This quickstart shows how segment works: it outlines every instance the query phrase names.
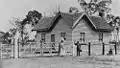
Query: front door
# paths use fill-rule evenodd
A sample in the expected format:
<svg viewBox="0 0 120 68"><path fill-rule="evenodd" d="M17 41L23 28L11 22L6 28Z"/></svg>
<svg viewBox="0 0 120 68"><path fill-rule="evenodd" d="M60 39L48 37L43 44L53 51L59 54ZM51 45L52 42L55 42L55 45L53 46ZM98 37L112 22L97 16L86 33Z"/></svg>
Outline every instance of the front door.
<svg viewBox="0 0 120 68"><path fill-rule="evenodd" d="M51 42L55 42L55 34L52 34L51 37Z"/></svg>
<svg viewBox="0 0 120 68"><path fill-rule="evenodd" d="M52 46L52 50L55 50L55 34L52 34L51 37Z"/></svg>

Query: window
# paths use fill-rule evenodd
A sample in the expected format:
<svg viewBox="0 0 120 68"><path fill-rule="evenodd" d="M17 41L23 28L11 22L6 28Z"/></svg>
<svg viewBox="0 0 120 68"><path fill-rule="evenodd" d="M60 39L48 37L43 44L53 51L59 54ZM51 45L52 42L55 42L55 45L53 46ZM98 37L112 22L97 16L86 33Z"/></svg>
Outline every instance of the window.
<svg viewBox="0 0 120 68"><path fill-rule="evenodd" d="M97 40L102 41L103 41L103 33L101 32L99 32L99 39Z"/></svg>
<svg viewBox="0 0 120 68"><path fill-rule="evenodd" d="M81 42L85 42L85 32L80 32L80 40Z"/></svg>
<svg viewBox="0 0 120 68"><path fill-rule="evenodd" d="M41 39L44 43L45 41L45 33L41 33Z"/></svg>
<svg viewBox="0 0 120 68"><path fill-rule="evenodd" d="M51 34L51 42L55 42L55 34Z"/></svg>
<svg viewBox="0 0 120 68"><path fill-rule="evenodd" d="M61 37L63 37L66 41L66 32L61 32Z"/></svg>

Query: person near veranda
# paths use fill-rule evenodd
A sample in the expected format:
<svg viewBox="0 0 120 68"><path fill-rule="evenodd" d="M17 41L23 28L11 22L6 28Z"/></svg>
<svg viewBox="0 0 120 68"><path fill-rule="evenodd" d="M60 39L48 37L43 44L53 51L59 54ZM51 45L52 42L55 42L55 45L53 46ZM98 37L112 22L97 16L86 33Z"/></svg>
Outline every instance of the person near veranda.
<svg viewBox="0 0 120 68"><path fill-rule="evenodd" d="M80 56L80 52L82 52L80 43L79 42L78 40L75 44L77 47L77 56Z"/></svg>
<svg viewBox="0 0 120 68"><path fill-rule="evenodd" d="M62 38L59 44L59 48L58 53L59 56L64 56L65 54L64 41L64 39Z"/></svg>

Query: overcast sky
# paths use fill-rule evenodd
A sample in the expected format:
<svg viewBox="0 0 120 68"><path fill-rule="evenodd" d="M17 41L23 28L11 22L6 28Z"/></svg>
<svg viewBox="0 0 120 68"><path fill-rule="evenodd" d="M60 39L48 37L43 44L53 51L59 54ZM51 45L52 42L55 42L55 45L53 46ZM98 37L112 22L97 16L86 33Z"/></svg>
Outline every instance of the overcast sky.
<svg viewBox="0 0 120 68"><path fill-rule="evenodd" d="M61 11L68 12L69 7L71 6L75 6L79 8L80 8L78 3L77 0L0 0L0 11L1 9L0 14L0 30L5 31L10 30L8 29L12 27L10 23L8 22L11 20L13 20L13 17L22 19L22 17L23 19L29 10L35 10L33 9L37 10L42 13L45 12L47 16L47 14L51 14L49 13L53 10L51 9L57 8L55 7L59 4L61 8L60 7ZM120 15L120 0L113 0L112 8L113 10L113 14ZM88 1L90 0L86 0Z"/></svg>

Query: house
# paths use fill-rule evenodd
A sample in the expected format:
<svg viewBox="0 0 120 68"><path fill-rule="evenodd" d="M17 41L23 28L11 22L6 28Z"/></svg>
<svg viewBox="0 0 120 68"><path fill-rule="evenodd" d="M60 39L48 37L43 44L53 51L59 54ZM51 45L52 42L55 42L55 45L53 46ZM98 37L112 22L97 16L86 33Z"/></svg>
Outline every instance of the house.
<svg viewBox="0 0 120 68"><path fill-rule="evenodd" d="M46 17L41 20L40 23L37 24L33 30L36 31L37 31L37 42L39 42L41 38L44 42L56 42L56 43L60 42L61 38L62 37L66 38L66 41L67 45L72 44L72 29L73 23L76 19L77 20L78 17L82 15L82 13L76 14L76 17L74 14L64 13L59 12L55 17ZM74 19L73 21L73 17L74 15Z"/></svg>
<svg viewBox="0 0 120 68"><path fill-rule="evenodd" d="M61 37L67 38L66 39L66 40L65 44L68 45L72 44L73 41L77 41L78 40L82 42L90 42L94 43L102 41L105 42L109 42L109 39L111 35L111 31L114 29L108 24L107 24L106 20L104 18L95 16L89 16L83 12L79 13L73 13L75 14L69 13L58 12L56 15L57 16L51 17L45 17L41 20L40 21L33 29L33 31L37 31L37 42L41 42L39 41L42 40L45 42L53 42L58 43L60 41Z"/></svg>
<svg viewBox="0 0 120 68"><path fill-rule="evenodd" d="M72 34L72 39L75 40L80 40L82 42L88 42L97 43L101 41L106 42L110 42L111 35L111 31L113 31L113 27L112 27L108 24L104 18L97 16L89 16L85 14L83 16L78 19L79 20L75 22L73 27Z"/></svg>

